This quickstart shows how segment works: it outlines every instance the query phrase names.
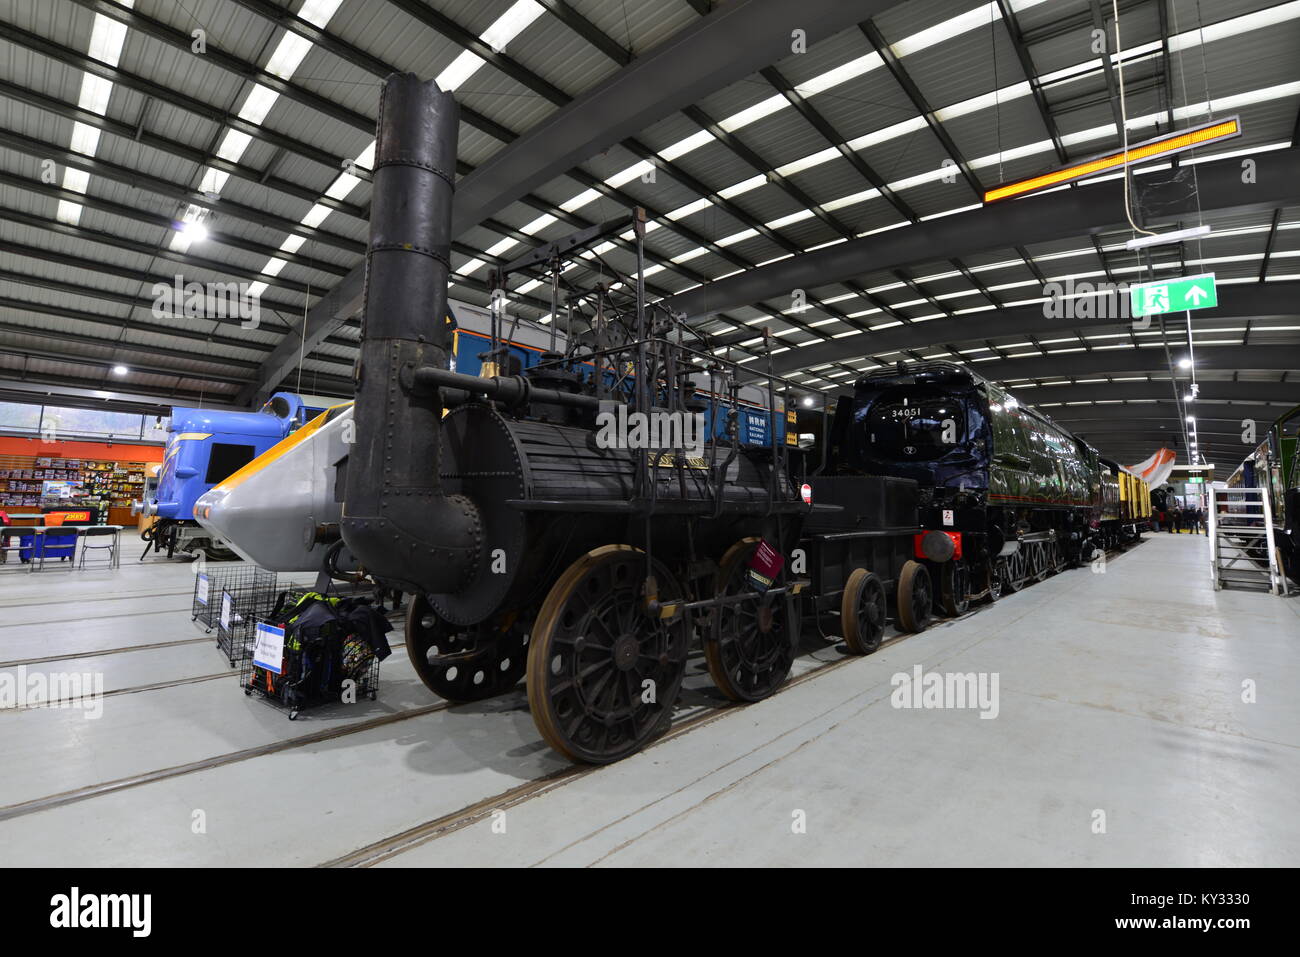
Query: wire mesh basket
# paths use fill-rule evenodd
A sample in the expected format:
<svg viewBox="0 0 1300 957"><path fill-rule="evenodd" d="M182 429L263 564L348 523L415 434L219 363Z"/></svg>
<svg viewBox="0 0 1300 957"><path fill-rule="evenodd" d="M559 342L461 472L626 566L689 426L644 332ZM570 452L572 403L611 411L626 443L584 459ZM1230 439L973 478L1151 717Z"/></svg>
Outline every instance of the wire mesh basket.
<svg viewBox="0 0 1300 957"><path fill-rule="evenodd" d="M209 633L216 622L217 604L213 599L212 574L205 571L200 571L196 573L192 599L192 620L203 625Z"/></svg>
<svg viewBox="0 0 1300 957"><path fill-rule="evenodd" d="M309 643L300 642L291 627L269 622L260 616L254 619L248 654L239 659L241 686L248 697L256 694L285 708L291 721L296 719L301 710L329 703L354 703L362 698L376 699L379 676L379 659L359 637L341 632Z"/></svg>
<svg viewBox="0 0 1300 957"><path fill-rule="evenodd" d="M207 572L209 579L210 631L213 623L217 629L217 645L227 657L233 668L251 649L256 617L270 615L280 594L277 573L252 565L239 565Z"/></svg>

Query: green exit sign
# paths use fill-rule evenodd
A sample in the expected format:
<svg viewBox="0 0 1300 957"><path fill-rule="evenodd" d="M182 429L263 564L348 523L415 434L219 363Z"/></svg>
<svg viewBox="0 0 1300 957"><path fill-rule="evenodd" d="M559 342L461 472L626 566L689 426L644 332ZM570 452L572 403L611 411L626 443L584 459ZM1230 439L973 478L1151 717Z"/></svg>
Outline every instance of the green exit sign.
<svg viewBox="0 0 1300 957"><path fill-rule="evenodd" d="M1199 476L1188 477L1188 483L1193 484L1198 483L1202 483L1205 481L1203 477Z"/></svg>
<svg viewBox="0 0 1300 957"><path fill-rule="evenodd" d="M1196 276L1172 279L1164 281L1143 283L1130 286L1130 302L1132 315L1136 317L1180 312L1218 306L1214 274L1204 274Z"/></svg>

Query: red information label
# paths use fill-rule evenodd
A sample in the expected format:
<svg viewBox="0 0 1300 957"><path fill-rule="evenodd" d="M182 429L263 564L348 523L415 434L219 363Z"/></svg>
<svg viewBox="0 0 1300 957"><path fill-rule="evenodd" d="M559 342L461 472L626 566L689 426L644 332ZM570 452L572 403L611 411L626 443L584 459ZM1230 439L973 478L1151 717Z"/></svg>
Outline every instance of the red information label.
<svg viewBox="0 0 1300 957"><path fill-rule="evenodd" d="M750 585L758 591L766 591L773 583L779 575L784 563L784 558L765 540L761 540L748 564L748 577Z"/></svg>

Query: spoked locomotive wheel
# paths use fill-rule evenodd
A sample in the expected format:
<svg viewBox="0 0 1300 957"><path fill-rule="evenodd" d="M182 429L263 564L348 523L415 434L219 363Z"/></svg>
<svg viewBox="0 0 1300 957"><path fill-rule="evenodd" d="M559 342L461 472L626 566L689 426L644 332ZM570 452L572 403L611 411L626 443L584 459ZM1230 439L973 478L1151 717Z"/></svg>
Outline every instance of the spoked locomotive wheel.
<svg viewBox="0 0 1300 957"><path fill-rule="evenodd" d="M1041 545L1035 542L1022 545L1022 551L1024 555L1023 576L1023 586L1027 586L1037 581L1042 567L1042 560Z"/></svg>
<svg viewBox="0 0 1300 957"><path fill-rule="evenodd" d="M1003 560L995 558L987 558L978 567L975 573L979 576L976 590L984 593L983 602L989 604L996 602L1001 597L1003 585Z"/></svg>
<svg viewBox="0 0 1300 957"><path fill-rule="evenodd" d="M1027 575L1027 563L1026 546L1022 545L1020 549L1003 559L1005 574L1003 583L1005 592L1013 593L1022 589L1026 583Z"/></svg>
<svg viewBox="0 0 1300 957"><path fill-rule="evenodd" d="M527 681L529 705L535 723L548 745L573 760L599 764L616 761L637 751L668 724L685 672L689 629L683 614L667 620L649 617L645 609L646 556L641 550L625 545L607 545L584 554L565 571L550 590L534 624L528 658ZM656 563L654 574L662 596L680 598L677 584L666 570Z"/></svg>
<svg viewBox="0 0 1300 957"><path fill-rule="evenodd" d="M927 567L910 559L904 565L899 577L896 603L899 629L913 633L922 632L929 624L931 615L932 595L931 579Z"/></svg>
<svg viewBox="0 0 1300 957"><path fill-rule="evenodd" d="M1047 578L1051 570L1049 555L1049 543L1043 542L1037 542L1031 551L1032 571L1035 581L1040 582Z"/></svg>
<svg viewBox="0 0 1300 957"><path fill-rule="evenodd" d="M499 615L482 623L467 627L458 626L445 621L432 609L423 595L415 595L410 599L406 621L406 649L415 671L425 685L441 697L457 704L483 700L509 691L524 674L527 656L525 626L512 615Z"/></svg>
<svg viewBox="0 0 1300 957"><path fill-rule="evenodd" d="M747 563L758 543L758 538L745 538L731 546L720 561L715 583L715 594L728 596L748 592L754 595L754 600L725 605L714 610L719 619L718 639L707 636L704 644L706 663L713 682L727 697L737 701L756 701L770 696L785 682L793 661L794 649L784 596L764 597L754 593L746 581Z"/></svg>
<svg viewBox="0 0 1300 957"><path fill-rule="evenodd" d="M1048 545L1049 563L1053 573L1059 573L1067 568L1067 561L1064 549L1059 541L1053 541Z"/></svg>
<svg viewBox="0 0 1300 957"><path fill-rule="evenodd" d="M862 655L870 654L879 648L883 637L887 615L887 600L883 583L876 575L864 568L856 568L850 575L844 589L841 605L841 626L846 644L852 652Z"/></svg>
<svg viewBox="0 0 1300 957"><path fill-rule="evenodd" d="M950 617L957 617L966 613L969 607L970 572L964 561L953 559L941 566L940 579L940 603L944 613Z"/></svg>

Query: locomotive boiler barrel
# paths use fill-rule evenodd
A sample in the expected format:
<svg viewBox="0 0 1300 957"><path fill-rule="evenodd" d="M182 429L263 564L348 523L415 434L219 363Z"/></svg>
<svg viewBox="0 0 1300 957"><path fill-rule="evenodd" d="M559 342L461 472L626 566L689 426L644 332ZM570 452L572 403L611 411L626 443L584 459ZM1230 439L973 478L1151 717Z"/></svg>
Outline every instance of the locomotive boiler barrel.
<svg viewBox="0 0 1300 957"><path fill-rule="evenodd" d="M341 533L357 560L379 579L399 583L411 591L452 592L474 577L479 557L481 523L477 508L466 496L445 494L439 478L441 398L437 389L416 385L414 371L425 366L447 366L446 300L451 210L456 155L458 111L454 98L409 73L387 78L380 103L366 272L364 317L355 406L355 444L350 449Z"/></svg>

